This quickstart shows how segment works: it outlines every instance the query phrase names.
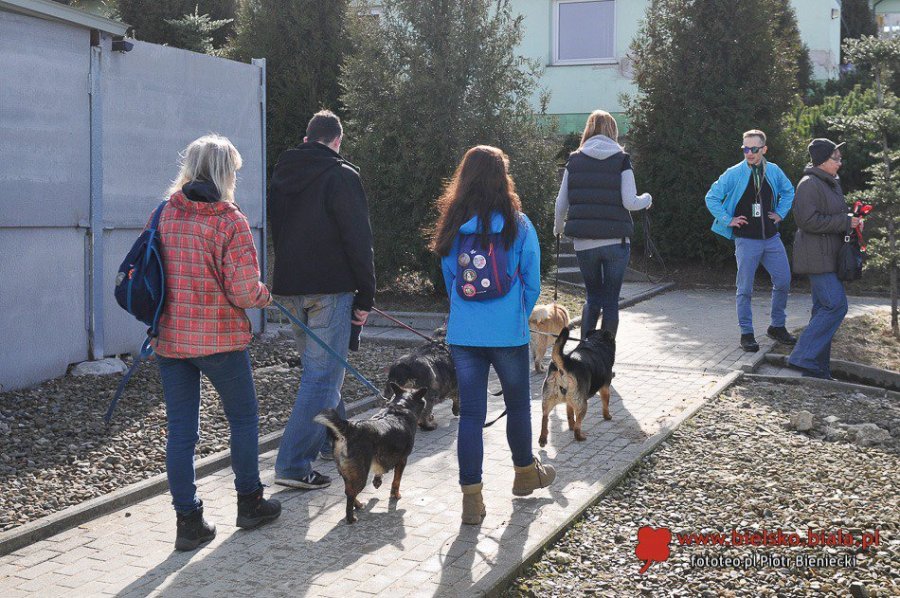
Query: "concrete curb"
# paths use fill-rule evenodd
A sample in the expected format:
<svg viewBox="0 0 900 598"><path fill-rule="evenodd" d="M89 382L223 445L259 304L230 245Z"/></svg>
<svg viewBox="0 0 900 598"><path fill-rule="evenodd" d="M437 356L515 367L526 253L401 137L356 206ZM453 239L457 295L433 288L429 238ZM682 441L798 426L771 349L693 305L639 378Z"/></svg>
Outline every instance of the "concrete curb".
<svg viewBox="0 0 900 598"><path fill-rule="evenodd" d="M164 473L124 487L102 496L92 499L0 534L0 557L97 518L146 499L168 491L167 477ZM196 477L199 479L231 465L230 449L203 458L195 462ZM273 450L279 446L283 433L283 429L260 438L259 445L260 454ZM353 416L378 406L378 398L370 397L347 406L348 416Z"/></svg>
<svg viewBox="0 0 900 598"><path fill-rule="evenodd" d="M900 391L900 373L895 372L854 362L833 359L830 363L832 371L854 383L878 387L893 391ZM788 367L788 355L770 354L765 358L769 363L783 367Z"/></svg>
<svg viewBox="0 0 900 598"><path fill-rule="evenodd" d="M850 391L868 393L875 393L882 394L893 399L900 400L900 392L893 391L880 387L840 381L835 381L806 377L781 376L762 374L744 374L749 380L761 381L819 388L823 390L832 391Z"/></svg>
<svg viewBox="0 0 900 598"><path fill-rule="evenodd" d="M520 574L540 559L547 547L557 542L582 516L584 512L596 504L621 482L630 472L638 466L645 457L655 451L659 445L668 440L677 429L696 414L709 401L715 398L745 375L741 370L734 370L723 378L712 388L703 395L702 400L679 415L670 427L663 429L652 436L638 455L628 464L615 469L604 476L602 488L586 504L550 533L546 537L542 543L523 556L521 563L509 571L499 573L496 578L490 573L474 584L470 589L471 595L481 595L492 598L499 597Z"/></svg>

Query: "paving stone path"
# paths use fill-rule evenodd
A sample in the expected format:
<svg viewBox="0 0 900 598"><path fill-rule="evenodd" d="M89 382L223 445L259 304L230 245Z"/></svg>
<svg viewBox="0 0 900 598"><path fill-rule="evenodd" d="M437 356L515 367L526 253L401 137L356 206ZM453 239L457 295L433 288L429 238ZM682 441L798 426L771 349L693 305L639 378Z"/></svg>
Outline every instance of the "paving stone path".
<svg viewBox="0 0 900 598"><path fill-rule="evenodd" d="M484 491L488 514L481 527L461 526L455 450L457 422L445 404L436 409L439 429L418 434L415 450L404 476L400 501L389 500L389 483L376 490L370 486L359 496L365 506L356 525L344 524L344 492L332 462L318 462L317 468L338 479L329 489L307 492L270 487L272 494L283 502L284 512L279 521L252 532L233 527L236 509L231 471L222 470L199 481L199 491L219 535L210 545L188 554L173 552L175 525L168 494L154 497L0 558L0 596L113 595L141 597L155 595L192 597L261 595L272 596L473 596L488 590L515 572L519 564L608 487L665 431L699 406L705 394L730 371L751 365L754 357L738 349L733 293L677 290L622 311L613 398L611 402L612 421L603 421L596 403L589 408L585 442L575 442L566 425L562 406L551 417L550 441L544 450L536 446L540 417L540 375L532 378L535 453L558 468L558 478L552 489L538 491L528 498L514 498L511 493L513 474L503 421L485 431ZM791 327L803 325L808 317L809 297L793 295L789 308ZM770 343L763 335L767 321L767 301L762 297L754 307L763 348ZM263 483L272 484L275 452L262 455ZM851 315L883 300L851 300ZM498 397L489 403L489 420L503 409Z"/></svg>

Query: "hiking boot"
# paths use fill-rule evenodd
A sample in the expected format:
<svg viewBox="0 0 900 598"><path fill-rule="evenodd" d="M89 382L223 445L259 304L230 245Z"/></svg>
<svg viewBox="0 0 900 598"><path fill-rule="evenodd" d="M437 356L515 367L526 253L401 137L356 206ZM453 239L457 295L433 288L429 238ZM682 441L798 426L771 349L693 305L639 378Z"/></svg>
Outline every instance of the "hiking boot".
<svg viewBox="0 0 900 598"><path fill-rule="evenodd" d="M520 467L514 465L515 473L514 483L512 492L516 496L526 496L531 494L535 489L548 487L554 480L556 475L555 468L549 465L544 465L535 457L533 463L527 466Z"/></svg>
<svg viewBox="0 0 900 598"><path fill-rule="evenodd" d="M236 526L245 529L253 529L265 523L275 520L280 516L282 508L278 500L263 498L263 488L261 485L257 490L249 494L238 494L238 510Z"/></svg>
<svg viewBox="0 0 900 598"><path fill-rule="evenodd" d="M329 486L331 482L330 478L313 470L310 474L298 479L283 477L276 477L274 481L277 484L289 487L303 489L321 489Z"/></svg>
<svg viewBox="0 0 900 598"><path fill-rule="evenodd" d="M478 482L478 484L462 485L461 488L463 495L462 523L470 525L480 525L486 515L486 509L483 500L482 492L483 484Z"/></svg>
<svg viewBox="0 0 900 598"><path fill-rule="evenodd" d="M207 522L203 516L203 509L202 505L195 510L186 514L176 513L177 517L177 532L175 544L175 550L180 551L191 551L208 542L215 538L216 534L216 530L215 526Z"/></svg>
<svg viewBox="0 0 900 598"><path fill-rule="evenodd" d="M789 333L785 326L776 327L774 326L769 326L766 333L768 337L780 343L788 345L793 345L797 343L797 338Z"/></svg>
<svg viewBox="0 0 900 598"><path fill-rule="evenodd" d="M741 348L746 352L755 352L759 351L759 345L756 340L753 333L750 333L741 335L740 344Z"/></svg>

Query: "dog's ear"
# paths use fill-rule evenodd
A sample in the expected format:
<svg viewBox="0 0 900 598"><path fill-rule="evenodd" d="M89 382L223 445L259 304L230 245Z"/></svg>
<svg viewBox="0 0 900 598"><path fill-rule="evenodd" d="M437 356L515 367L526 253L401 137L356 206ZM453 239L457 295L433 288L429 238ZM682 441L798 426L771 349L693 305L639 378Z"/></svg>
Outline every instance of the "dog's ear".
<svg viewBox="0 0 900 598"><path fill-rule="evenodd" d="M424 401L424 397L428 390L427 388L416 389L412 395L412 399L418 401Z"/></svg>
<svg viewBox="0 0 900 598"><path fill-rule="evenodd" d="M390 396L394 395L403 395L403 388L394 382L392 380L390 383L389 381L389 386L392 392ZM385 395L389 397L389 395Z"/></svg>
<svg viewBox="0 0 900 598"><path fill-rule="evenodd" d="M394 393L394 383L390 382L386 385L386 386L383 393L383 397L386 399L391 399Z"/></svg>

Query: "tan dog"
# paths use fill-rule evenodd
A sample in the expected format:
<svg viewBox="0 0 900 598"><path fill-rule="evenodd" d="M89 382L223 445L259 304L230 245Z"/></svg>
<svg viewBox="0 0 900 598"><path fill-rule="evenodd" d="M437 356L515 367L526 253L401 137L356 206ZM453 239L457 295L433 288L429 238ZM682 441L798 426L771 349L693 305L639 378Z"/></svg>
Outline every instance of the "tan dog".
<svg viewBox="0 0 900 598"><path fill-rule="evenodd" d="M547 349L554 339L546 333L555 334L563 328L567 327L570 321L569 311L563 306L557 303L546 304L536 305L529 319L529 326L532 331L530 338L530 343L534 360L534 368L536 372L543 372L542 360L546 353ZM534 330L546 334L535 334Z"/></svg>

